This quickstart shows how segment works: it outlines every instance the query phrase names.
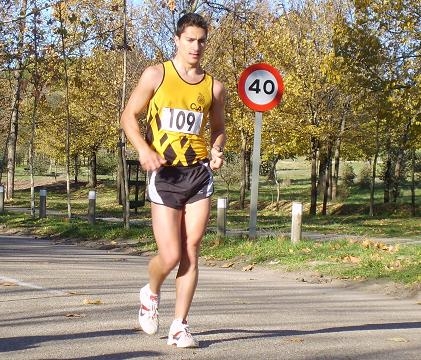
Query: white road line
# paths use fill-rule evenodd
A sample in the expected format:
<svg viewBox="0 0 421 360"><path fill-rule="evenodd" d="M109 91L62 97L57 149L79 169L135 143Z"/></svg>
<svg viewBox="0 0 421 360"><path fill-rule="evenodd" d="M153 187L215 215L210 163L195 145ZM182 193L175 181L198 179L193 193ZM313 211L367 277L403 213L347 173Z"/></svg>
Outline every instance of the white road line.
<svg viewBox="0 0 421 360"><path fill-rule="evenodd" d="M44 291L55 295L70 295L68 294L70 293L59 290L54 290L46 288L43 287L35 284L24 282L13 278L5 277L0 275L0 286L2 282L3 283L7 283L11 284L9 286L13 284L17 286L20 286L32 289Z"/></svg>

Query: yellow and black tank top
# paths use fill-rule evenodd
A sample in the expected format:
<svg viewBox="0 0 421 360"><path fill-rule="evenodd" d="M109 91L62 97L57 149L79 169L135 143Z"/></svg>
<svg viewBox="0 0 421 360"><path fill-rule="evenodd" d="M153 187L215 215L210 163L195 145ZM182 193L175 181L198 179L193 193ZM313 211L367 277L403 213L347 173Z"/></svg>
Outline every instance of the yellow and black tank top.
<svg viewBox="0 0 421 360"><path fill-rule="evenodd" d="M187 166L192 165L206 158L208 153L204 134L212 99L213 77L205 72L202 80L197 83L191 84L182 79L171 60L163 63L164 71L163 80L155 92L148 105L146 136L146 140L151 147L167 160L167 165L180 166Z"/></svg>

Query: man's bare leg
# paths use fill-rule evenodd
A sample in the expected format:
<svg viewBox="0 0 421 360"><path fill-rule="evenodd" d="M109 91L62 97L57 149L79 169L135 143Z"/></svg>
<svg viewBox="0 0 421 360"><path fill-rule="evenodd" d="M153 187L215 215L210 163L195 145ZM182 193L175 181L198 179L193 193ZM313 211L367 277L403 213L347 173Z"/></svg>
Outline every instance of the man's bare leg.
<svg viewBox="0 0 421 360"><path fill-rule="evenodd" d="M158 249L158 254L149 261L149 282L151 291L156 294L159 294L161 286L168 275L175 267L179 263L181 255L181 246L180 242L181 232L181 225L182 213L183 211L152 203L151 205L153 230Z"/></svg>
<svg viewBox="0 0 421 360"><path fill-rule="evenodd" d="M185 206L185 211L182 219L181 234L181 257L176 280L176 295L175 318L178 319L186 320L196 288L198 280L198 259L200 251L200 245L209 219L211 199L207 198Z"/></svg>

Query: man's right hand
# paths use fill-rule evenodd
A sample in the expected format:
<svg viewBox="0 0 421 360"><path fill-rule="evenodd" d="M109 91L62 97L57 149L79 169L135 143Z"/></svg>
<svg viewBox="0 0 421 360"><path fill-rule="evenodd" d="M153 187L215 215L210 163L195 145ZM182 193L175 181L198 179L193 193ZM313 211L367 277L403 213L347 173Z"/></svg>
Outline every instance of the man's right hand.
<svg viewBox="0 0 421 360"><path fill-rule="evenodd" d="M143 170L148 171L154 171L160 168L162 165L166 164L166 160L159 155L158 153L153 150L149 148L148 149L139 154L139 161L141 166Z"/></svg>

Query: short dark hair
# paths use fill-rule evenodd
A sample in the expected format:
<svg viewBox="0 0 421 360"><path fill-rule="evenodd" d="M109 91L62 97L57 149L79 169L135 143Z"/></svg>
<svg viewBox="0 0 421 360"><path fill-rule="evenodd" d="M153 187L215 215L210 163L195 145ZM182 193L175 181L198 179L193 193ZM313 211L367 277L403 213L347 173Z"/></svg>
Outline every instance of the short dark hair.
<svg viewBox="0 0 421 360"><path fill-rule="evenodd" d="M187 26L193 26L201 28L205 30L207 37L208 31L208 24L204 18L200 15L196 13L186 13L179 19L177 23L176 34L179 38L184 31Z"/></svg>

